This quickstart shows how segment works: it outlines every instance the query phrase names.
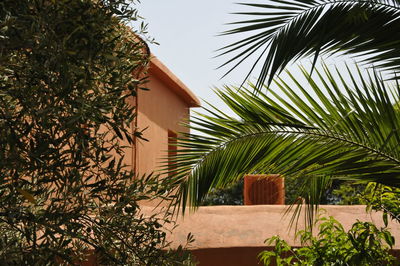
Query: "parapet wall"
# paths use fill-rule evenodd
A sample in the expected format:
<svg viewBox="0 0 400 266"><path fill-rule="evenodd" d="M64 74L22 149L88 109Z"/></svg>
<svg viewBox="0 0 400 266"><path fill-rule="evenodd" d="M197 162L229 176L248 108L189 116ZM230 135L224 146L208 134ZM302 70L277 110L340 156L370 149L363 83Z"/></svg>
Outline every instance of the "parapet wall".
<svg viewBox="0 0 400 266"><path fill-rule="evenodd" d="M188 233L192 233L196 241L191 245L190 249L230 248L235 247L265 247L264 240L272 236L278 235L293 246L298 246L301 244L295 238L294 228L290 229L290 219L292 216L292 212L285 214L288 209L288 205L257 205L253 206L213 206L201 207L195 212L188 211L184 217L180 217L177 222L178 225L168 237L168 240L173 242L173 247L184 244ZM352 224L358 220L372 222L379 227L383 227L382 214L375 212L367 213L365 206L361 205L346 206L324 205L320 207L326 210L328 216L332 216L343 224L346 230L350 228ZM390 230L397 240L394 249L400 249L400 225L394 222L389 222L389 226ZM304 228L304 216L300 216L298 228ZM145 212L151 211L151 207L143 207Z"/></svg>

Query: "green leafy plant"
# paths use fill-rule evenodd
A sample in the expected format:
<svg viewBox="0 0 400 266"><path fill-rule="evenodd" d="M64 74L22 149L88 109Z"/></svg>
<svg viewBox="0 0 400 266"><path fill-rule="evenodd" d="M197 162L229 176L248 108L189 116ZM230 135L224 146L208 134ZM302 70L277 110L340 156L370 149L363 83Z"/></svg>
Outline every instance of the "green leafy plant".
<svg viewBox="0 0 400 266"><path fill-rule="evenodd" d="M388 224L388 217L395 221L400 222L400 189L393 187L385 186L375 183L369 183L365 190L361 195L363 200L367 206L368 210L382 211L383 215L383 219L386 225Z"/></svg>
<svg viewBox="0 0 400 266"><path fill-rule="evenodd" d="M397 84L382 81L377 73L362 74L349 71L331 71L323 65L324 72L316 71L314 77L301 68L304 77L308 82L311 91L307 91L298 79L288 72L286 79L280 78L275 81L275 86L269 88L268 94L260 92L256 94L249 90L226 87L222 90L216 91L220 98L235 112L238 117L229 116L212 107L205 109L206 114L197 114L188 126L197 131L181 138L177 144L183 148L177 152L173 178L182 181L177 199L184 205L198 206L207 193L216 188L223 188L242 178L245 174L258 173L278 173L298 181L297 192L310 206L308 218L312 218L317 206L334 179L365 182L372 181L393 186L399 186L399 135L396 134L400 118L395 106L399 96L396 90ZM344 74L350 76L351 84L343 79Z"/></svg>
<svg viewBox="0 0 400 266"><path fill-rule="evenodd" d="M154 176L136 177L124 159L125 148L134 144L134 138L141 138L141 131L132 125L136 115L134 106L130 104L139 90L145 87L146 79L142 74L149 60L149 53L145 43L127 27L126 23L139 19L135 2L124 0L107 1L99 0L5 0L0 3L0 230L0 265L72 265L86 260L90 254L95 254L99 264L106 265L178 265L187 262L188 253L168 251L164 225L172 223L172 215L168 213L150 215L142 213L138 204L139 200L171 199L169 192L175 187L171 181Z"/></svg>
<svg viewBox="0 0 400 266"><path fill-rule="evenodd" d="M243 192L244 184L243 179L242 179L237 182L226 188L222 189L216 189L207 194L201 203L201 205L205 206L226 205L243 205Z"/></svg>
<svg viewBox="0 0 400 266"><path fill-rule="evenodd" d="M366 204L366 200L362 196L367 186L367 184L360 182L341 182L336 188L332 189L332 196L331 194L332 199L336 204L341 205L361 205Z"/></svg>
<svg viewBox="0 0 400 266"><path fill-rule="evenodd" d="M316 221L319 230L315 237L311 231L299 231L297 235L300 239L302 247L297 248L293 248L277 236L275 236L266 240L267 245L275 247L270 251L264 251L259 254L260 261L266 265L276 263L276 265L395 265L395 258L389 254L389 250L394 244L394 239L390 232L384 228L379 229L371 223L358 221L352 225L351 229L346 232L342 225L332 217L326 217L320 216Z"/></svg>
<svg viewBox="0 0 400 266"><path fill-rule="evenodd" d="M388 225L388 219L389 217L393 220L400 222L400 189L395 187L386 186L373 182L366 184L350 184L346 183L342 184L339 189L333 191L333 195L340 198L339 204L361 204L367 206L367 211L381 211L383 215L383 220L386 226Z"/></svg>

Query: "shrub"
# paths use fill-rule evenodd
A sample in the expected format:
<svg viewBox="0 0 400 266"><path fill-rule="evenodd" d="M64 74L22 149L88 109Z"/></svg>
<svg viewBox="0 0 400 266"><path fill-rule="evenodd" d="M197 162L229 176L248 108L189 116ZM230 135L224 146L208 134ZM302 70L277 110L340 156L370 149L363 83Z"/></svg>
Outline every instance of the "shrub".
<svg viewBox="0 0 400 266"><path fill-rule="evenodd" d="M260 261L266 265L273 263L277 265L378 265L395 265L395 258L389 254L389 250L394 244L394 239L390 232L384 228L378 229L373 223L357 221L347 233L341 224L332 217L320 217L317 221L319 231L315 237L311 231L301 230L298 233L302 247L298 248L293 248L277 236L267 239L266 242L269 246L274 246L273 251L264 251L259 254Z"/></svg>

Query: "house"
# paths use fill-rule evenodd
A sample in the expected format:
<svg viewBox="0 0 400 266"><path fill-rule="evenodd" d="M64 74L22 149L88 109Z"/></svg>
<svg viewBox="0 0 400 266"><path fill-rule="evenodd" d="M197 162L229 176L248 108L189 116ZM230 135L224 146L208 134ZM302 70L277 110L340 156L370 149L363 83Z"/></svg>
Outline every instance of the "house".
<svg viewBox="0 0 400 266"><path fill-rule="evenodd" d="M148 84L147 82L148 91L139 91L136 98L137 114L136 126L139 130L144 129L143 135L148 141L137 140L133 151L132 162L136 173L141 174L151 173L159 167L161 158L165 157L165 152L171 148L169 141L169 137L176 137L179 132L188 132L187 128L181 125L181 122L188 119L190 114L190 108L200 106L200 100L159 60L153 56L150 62Z"/></svg>
<svg viewBox="0 0 400 266"><path fill-rule="evenodd" d="M258 253L272 247L266 247L264 240L275 235L279 235L294 247L300 245L299 240L295 238L294 228L290 229L290 213L284 216L288 206L281 203L277 205L229 206L214 206L200 207L195 213L187 212L186 217L180 217L177 222L178 226L168 236L168 241L172 241L172 247L176 247L181 244L185 244L188 233L193 233L195 241L189 248L199 261L201 266L218 266L222 265L239 266L259 265L257 258ZM138 115L134 127L144 129L143 136L150 141L137 140L134 146L126 154L127 162L140 174L151 173L159 167L161 158L165 157L166 151L171 149L168 137L174 137L179 132L187 132L188 129L180 124L182 120L189 118L190 108L199 107L200 103L195 95L162 63L155 56L150 61L148 91L140 91L133 104L137 107ZM331 206L322 206L328 214L334 216L348 230L357 219L364 221L371 221L379 227L384 225L380 213L365 213L365 206ZM400 234L400 228L390 221L391 230L396 239ZM141 207L144 212L152 213L155 204L145 204ZM400 249L400 243L396 243L395 249Z"/></svg>
<svg viewBox="0 0 400 266"><path fill-rule="evenodd" d="M163 63L152 55L147 73L148 77L146 85L148 90L138 90L136 97L129 99L130 103L136 107L137 116L132 125L132 133L137 130L141 131L144 139L136 138L134 145L130 145L125 139L122 144L126 147L124 160L125 164L131 167L138 176L149 174L159 169L162 158L165 158L166 153L171 147L169 137L176 137L179 132L188 132L187 128L181 125L181 122L188 119L190 114L190 108L200 106L200 101Z"/></svg>
<svg viewBox="0 0 400 266"><path fill-rule="evenodd" d="M168 237L168 241L172 241L172 247L176 247L180 244L185 244L188 232L194 235L195 241L189 248L197 258L201 266L218 266L222 265L239 266L244 265L248 266L258 265L257 254L267 248L263 240L274 235L279 235L293 246L299 246L299 241L295 239L294 229L289 230L291 213L284 215L287 210L287 205L224 206L213 206L201 207L194 213L188 212L185 217L180 217L177 222L178 226ZM192 92L164 65L154 56L150 63L149 74L148 91L140 91L133 104L137 106L138 115L134 126L140 129L144 129L143 136L150 141L137 141L131 151L126 154L137 173L141 174L150 173L159 167L160 159L165 156L169 146L168 137L174 137L179 132L187 132L188 129L180 125L181 121L189 117L190 108L200 106L200 102ZM327 210L328 214L334 216L347 230L358 219L375 223L378 227L383 225L381 213L365 213L365 206L332 206L321 206ZM400 228L393 223L390 223L393 235L400 236ZM149 213L153 212L154 204L145 204L151 206L142 206L142 210ZM400 243L396 243L395 249L400 249Z"/></svg>

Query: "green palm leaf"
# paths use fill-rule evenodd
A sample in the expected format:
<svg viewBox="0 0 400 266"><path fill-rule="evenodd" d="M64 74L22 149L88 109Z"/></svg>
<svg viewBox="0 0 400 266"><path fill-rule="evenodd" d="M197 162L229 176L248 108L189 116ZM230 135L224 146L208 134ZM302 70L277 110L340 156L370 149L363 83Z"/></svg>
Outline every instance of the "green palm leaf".
<svg viewBox="0 0 400 266"><path fill-rule="evenodd" d="M391 89L388 83L381 80L376 73L367 74L331 72L324 65L321 72L317 70L314 78L301 67L303 75L309 82L311 96L294 76L288 73L288 79L276 79L274 88L269 88L268 95L261 92L256 95L249 90L226 87L216 93L236 114L236 118L222 113L215 107L210 107L205 114L198 113L188 125L194 133L186 134L179 139L177 157L165 169L180 186L177 199L184 207L188 205L196 207L208 192L215 188L223 188L235 182L246 174L257 173L270 173L296 177L303 181L303 188L299 188L299 194L305 198L310 207L309 217L312 217L323 189L329 186L331 178L337 178L349 180L372 181L387 185L400 187L400 139L399 134L400 116L395 103L399 102L396 85ZM351 84L343 80L343 74L350 76Z"/></svg>
<svg viewBox="0 0 400 266"><path fill-rule="evenodd" d="M323 53L330 54L340 52L364 56L364 62L373 63L378 67L389 70L398 70L400 66L400 40L398 36L400 29L400 1L396 0L293 0L289 1L277 0L272 0L265 4L241 4L252 8L252 11L235 13L248 17L249 19L231 23L236 27L222 34L247 34L244 38L220 49L219 55L234 54L221 66L232 65L225 75L229 73L253 54L257 54L258 58L252 69L252 71L258 62L263 62L256 88L259 89L266 80L270 83L276 74L280 73L290 62L303 56L314 55L314 65L319 54Z"/></svg>

